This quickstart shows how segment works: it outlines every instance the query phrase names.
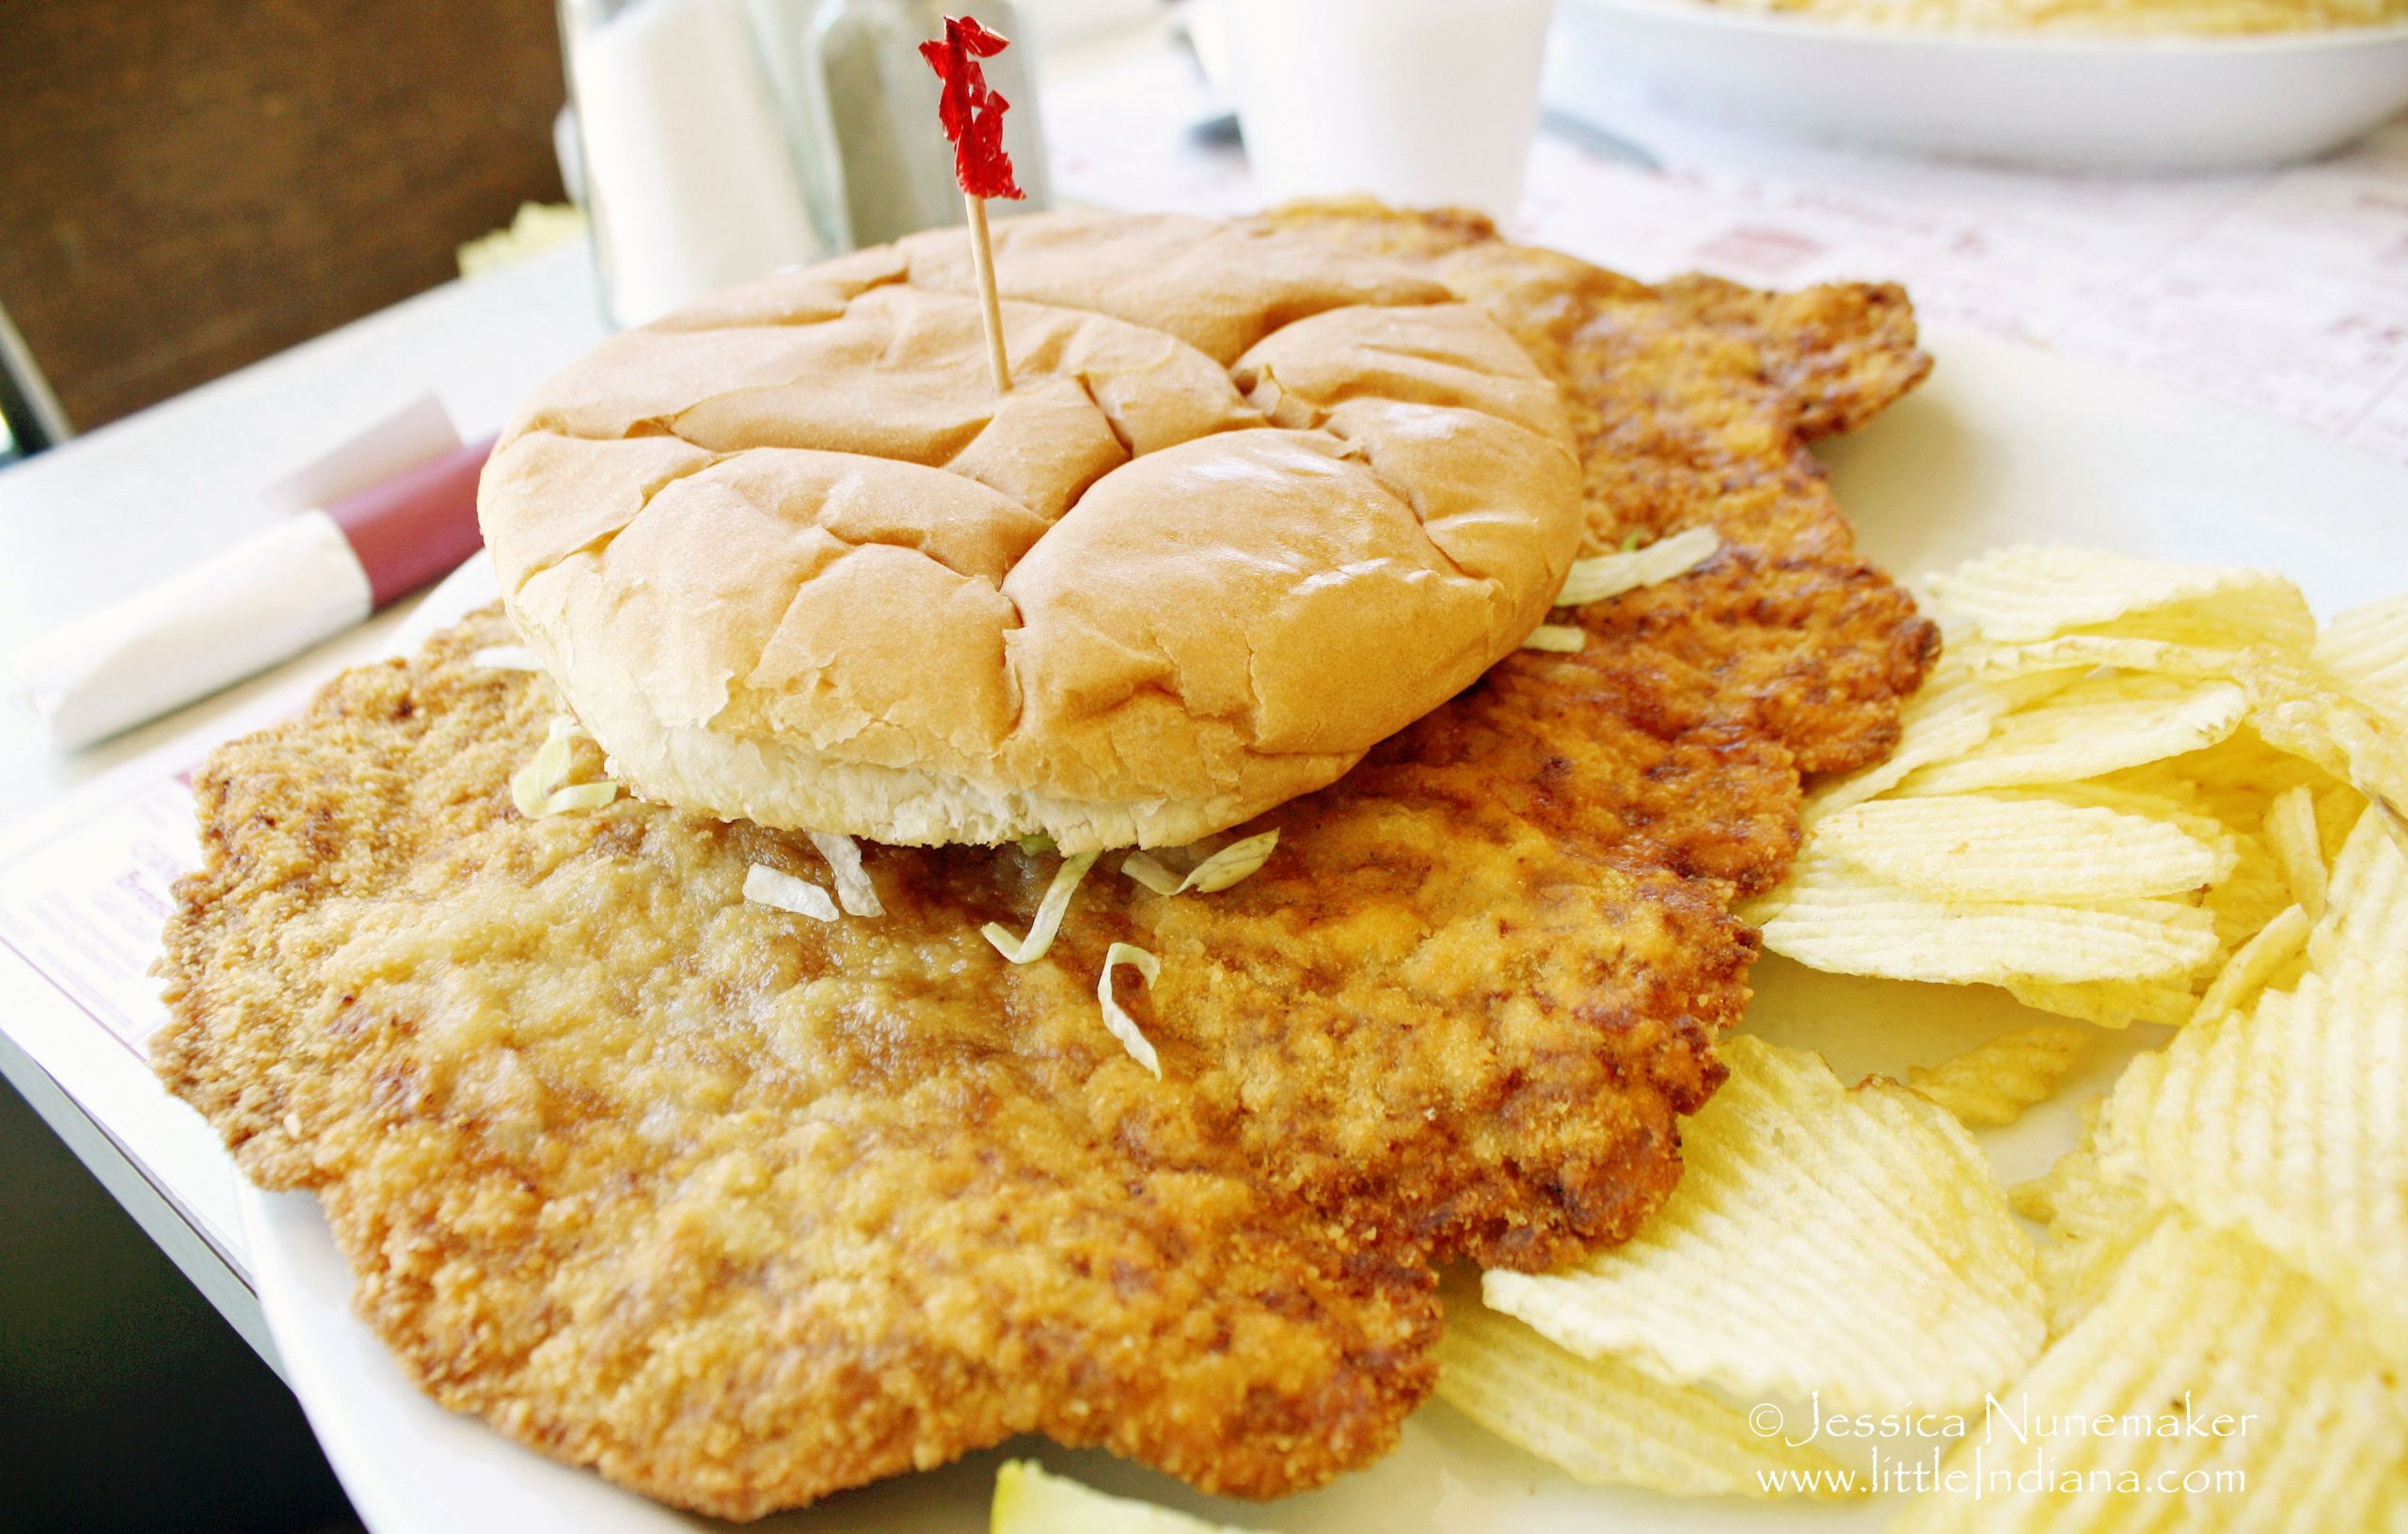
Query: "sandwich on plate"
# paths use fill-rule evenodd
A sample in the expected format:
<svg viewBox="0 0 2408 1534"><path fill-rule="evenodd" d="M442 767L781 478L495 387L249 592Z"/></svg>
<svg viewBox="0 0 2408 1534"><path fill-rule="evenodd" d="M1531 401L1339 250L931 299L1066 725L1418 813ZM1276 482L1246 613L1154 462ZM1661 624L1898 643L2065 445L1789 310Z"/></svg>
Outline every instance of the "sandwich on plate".
<svg viewBox="0 0 2408 1534"><path fill-rule="evenodd" d="M1010 392L996 396L959 235L925 235L724 293L608 342L529 400L485 471L481 517L503 599L405 658L346 672L299 718L219 750L197 783L207 865L182 884L163 962L173 1017L154 1059L262 1186L314 1191L356 1274L357 1309L429 1394L528 1445L677 1506L746 1519L1029 1433L1109 1449L1212 1491L1259 1497L1310 1487L1379 1458L1434 1384L1441 1264L1545 1272L1623 1242L1675 1187L1683 1126L1722 1081L1717 1038L1743 1009L1758 937L1732 909L1781 882L1798 846L1801 780L1880 762L1939 642L1909 597L1859 555L1805 444L1864 421L1923 377L1909 308L1886 286L1766 294L1700 277L1653 287L1503 239L1471 216L1323 203L1226 225L1175 216L1038 216L996 227Z"/></svg>

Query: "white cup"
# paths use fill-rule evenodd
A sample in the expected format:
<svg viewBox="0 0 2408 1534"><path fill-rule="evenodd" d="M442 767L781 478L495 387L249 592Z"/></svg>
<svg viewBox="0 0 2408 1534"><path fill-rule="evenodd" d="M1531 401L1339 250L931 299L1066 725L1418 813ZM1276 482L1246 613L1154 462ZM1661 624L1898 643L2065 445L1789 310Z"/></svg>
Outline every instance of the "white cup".
<svg viewBox="0 0 2408 1534"><path fill-rule="evenodd" d="M1538 117L1541 67L1553 0L1225 0L1243 134L1254 172L1267 199L1367 193L1398 205L1467 205L1510 224L1518 207L1528 154Z"/></svg>

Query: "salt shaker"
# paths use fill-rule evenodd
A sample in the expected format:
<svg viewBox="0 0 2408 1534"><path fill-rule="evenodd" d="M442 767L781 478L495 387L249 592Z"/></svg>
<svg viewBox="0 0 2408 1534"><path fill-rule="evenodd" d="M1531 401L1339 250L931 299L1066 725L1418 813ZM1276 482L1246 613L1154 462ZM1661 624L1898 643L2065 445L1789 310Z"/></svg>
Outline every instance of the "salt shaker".
<svg viewBox="0 0 2408 1534"><path fill-rule="evenodd" d="M828 153L824 137L800 129L763 45L761 0L559 0L563 51L580 134L584 191L609 315L620 325L642 324L715 288L820 258L843 245L842 211L833 189L833 165L814 165L813 156Z"/></svg>
<svg viewBox="0 0 2408 1534"><path fill-rule="evenodd" d="M883 244L922 229L964 222L966 213L952 167L952 150L937 126L940 83L919 53L920 43L943 36L946 12L973 15L990 30L1017 39L1019 18L1005 0L983 0L966 7L944 0L825 0L817 20L816 55L823 100L833 134L852 244L863 246ZM1025 48L1011 48L984 63L989 83L1013 105L1004 126L1004 142L1031 212L1047 206L1049 187Z"/></svg>

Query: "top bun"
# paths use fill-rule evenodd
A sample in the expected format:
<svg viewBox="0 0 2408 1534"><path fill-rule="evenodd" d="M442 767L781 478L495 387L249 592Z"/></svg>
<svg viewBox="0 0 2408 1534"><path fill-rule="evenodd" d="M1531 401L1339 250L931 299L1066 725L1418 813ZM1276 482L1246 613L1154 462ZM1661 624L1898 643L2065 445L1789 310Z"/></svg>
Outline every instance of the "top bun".
<svg viewBox="0 0 2408 1534"><path fill-rule="evenodd" d="M1051 835L1064 850L1187 842L1336 779L1372 745L1465 687L1527 637L1564 581L1581 529L1576 457L1558 392L1496 323L1412 271L1292 235L1181 217L1054 216L999 222L994 235L1013 391L993 395L963 231L943 229L717 294L607 343L545 385L501 439L482 482L480 515L511 614L633 793L720 816L917 845Z"/></svg>

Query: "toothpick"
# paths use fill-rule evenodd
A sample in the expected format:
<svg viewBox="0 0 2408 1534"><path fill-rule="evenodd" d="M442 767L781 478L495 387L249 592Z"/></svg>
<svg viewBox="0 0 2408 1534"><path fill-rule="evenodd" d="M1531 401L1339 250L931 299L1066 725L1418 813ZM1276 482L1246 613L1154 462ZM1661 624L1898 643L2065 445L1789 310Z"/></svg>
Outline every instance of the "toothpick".
<svg viewBox="0 0 2408 1534"><path fill-rule="evenodd" d="M921 43L919 52L940 79L939 123L955 151L956 179L964 194L974 271L979 290L992 382L999 396L1009 393L1011 386L985 198L992 195L1014 200L1023 197L1002 140L1004 118L1010 102L988 88L979 60L994 56L1009 45L1007 40L984 28L974 17L944 17L944 37Z"/></svg>
<svg viewBox="0 0 2408 1534"><path fill-rule="evenodd" d="M998 395L1007 394L1013 388L1005 341L990 229L983 198L964 193L974 265L981 301L991 377Z"/></svg>

